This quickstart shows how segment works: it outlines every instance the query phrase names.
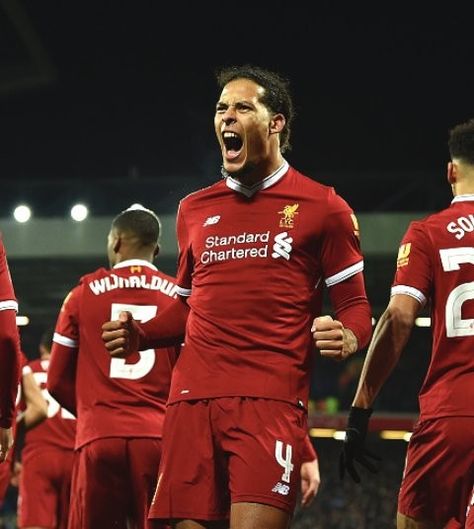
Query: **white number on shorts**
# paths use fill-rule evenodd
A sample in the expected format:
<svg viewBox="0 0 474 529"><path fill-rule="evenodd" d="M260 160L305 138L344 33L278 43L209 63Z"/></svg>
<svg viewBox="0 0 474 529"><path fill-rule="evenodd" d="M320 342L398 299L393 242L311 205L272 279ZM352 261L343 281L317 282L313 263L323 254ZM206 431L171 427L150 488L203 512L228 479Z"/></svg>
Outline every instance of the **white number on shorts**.
<svg viewBox="0 0 474 529"><path fill-rule="evenodd" d="M48 405L47 410L47 414L48 418L54 417L59 411L62 418L67 419L75 419L75 416L67 410L61 407L59 403L51 396L46 388L41 388L43 384L46 385L47 379L47 372L34 372L33 376L35 380L38 385L41 389L42 396L47 401Z"/></svg>
<svg viewBox="0 0 474 529"><path fill-rule="evenodd" d="M116 378L134 380L140 379L149 373L154 366L156 357L154 348L142 351L139 351L140 358L139 361L133 364L127 364L126 359L120 358L112 358L110 366L110 378ZM150 320L157 315L157 305L135 305L129 304L113 303L111 306L111 320L117 320L121 311L129 311L135 319L143 323Z"/></svg>
<svg viewBox="0 0 474 529"><path fill-rule="evenodd" d="M474 319L462 319L462 306L464 302L469 300L474 299L474 282L467 282L459 285L452 290L447 298L445 314L445 318L447 337L469 336L474 335ZM461 264L474 264L474 248L470 247L441 249L440 254L443 270L448 272L459 270Z"/></svg>
<svg viewBox="0 0 474 529"><path fill-rule="evenodd" d="M277 440L275 447L275 456L277 463L285 469L282 475L281 480L288 483L290 482L290 477L291 473L294 468L292 461L292 446L287 443L285 451L285 455L283 458L283 450L284 442Z"/></svg>

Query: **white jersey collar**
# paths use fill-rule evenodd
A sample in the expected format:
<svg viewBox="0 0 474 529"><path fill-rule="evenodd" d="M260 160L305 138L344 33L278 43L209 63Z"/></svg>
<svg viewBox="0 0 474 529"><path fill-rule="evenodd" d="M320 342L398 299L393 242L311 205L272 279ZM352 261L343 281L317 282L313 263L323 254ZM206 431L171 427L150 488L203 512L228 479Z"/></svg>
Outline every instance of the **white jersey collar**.
<svg viewBox="0 0 474 529"><path fill-rule="evenodd" d="M226 176L226 185L235 191L239 192L247 197L252 197L256 192L270 187L277 183L286 173L289 167L288 161L284 160L283 164L274 172L259 182L250 187L243 184L230 176Z"/></svg>
<svg viewBox="0 0 474 529"><path fill-rule="evenodd" d="M121 262L115 265L113 268L114 269L122 268L132 266L143 266L148 267L154 270L154 271L158 271L158 270L153 264L148 261L140 259L130 259Z"/></svg>
<svg viewBox="0 0 474 529"><path fill-rule="evenodd" d="M451 203L461 202L468 201L474 201L474 194L466 194L462 195L458 195L454 197Z"/></svg>

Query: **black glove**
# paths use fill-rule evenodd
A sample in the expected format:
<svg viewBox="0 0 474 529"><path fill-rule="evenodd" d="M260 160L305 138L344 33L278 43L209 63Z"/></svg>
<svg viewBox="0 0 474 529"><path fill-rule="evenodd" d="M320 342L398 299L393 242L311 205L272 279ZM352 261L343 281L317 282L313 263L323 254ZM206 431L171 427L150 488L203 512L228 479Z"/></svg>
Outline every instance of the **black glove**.
<svg viewBox="0 0 474 529"><path fill-rule="evenodd" d="M356 407L351 407L346 428L346 434L339 460L339 471L340 479L343 480L346 471L356 483L360 483L360 478L354 466L354 461L356 461L373 473L379 472L374 462L368 460L370 458L379 462L381 458L367 450L364 445L367 433L369 420L373 410Z"/></svg>

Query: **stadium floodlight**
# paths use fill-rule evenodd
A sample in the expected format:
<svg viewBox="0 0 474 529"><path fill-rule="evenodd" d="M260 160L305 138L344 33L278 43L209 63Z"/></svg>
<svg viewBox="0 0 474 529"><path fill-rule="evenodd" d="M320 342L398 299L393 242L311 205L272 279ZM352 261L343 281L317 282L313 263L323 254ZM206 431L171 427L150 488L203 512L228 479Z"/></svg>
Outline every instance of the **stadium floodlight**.
<svg viewBox="0 0 474 529"><path fill-rule="evenodd" d="M30 320L28 316L22 315L17 315L16 318L16 322L17 326L26 326L29 324Z"/></svg>
<svg viewBox="0 0 474 529"><path fill-rule="evenodd" d="M77 222L81 222L87 218L89 212L87 207L83 204L75 204L71 209L70 214L72 219Z"/></svg>
<svg viewBox="0 0 474 529"><path fill-rule="evenodd" d="M22 204L17 206L14 210L13 215L16 221L20 223L24 223L26 222L31 218L32 212L30 208L26 205Z"/></svg>

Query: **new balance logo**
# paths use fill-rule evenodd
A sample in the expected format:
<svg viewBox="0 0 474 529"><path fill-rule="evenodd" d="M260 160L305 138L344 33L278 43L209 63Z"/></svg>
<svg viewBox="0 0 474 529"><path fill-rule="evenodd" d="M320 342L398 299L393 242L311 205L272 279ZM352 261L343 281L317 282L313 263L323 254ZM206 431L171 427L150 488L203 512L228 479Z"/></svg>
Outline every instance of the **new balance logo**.
<svg viewBox="0 0 474 529"><path fill-rule="evenodd" d="M216 224L220 221L220 215L215 215L217 216L212 216L207 218L203 224L203 227Z"/></svg>
<svg viewBox="0 0 474 529"><path fill-rule="evenodd" d="M290 488L290 486L285 484L283 484L280 482L279 482L273 487L272 492L275 492L285 496L289 494Z"/></svg>
<svg viewBox="0 0 474 529"><path fill-rule="evenodd" d="M287 260L291 259L290 258L290 254L292 250L292 246L293 238L288 236L288 232L283 232L276 235L274 239L275 242L273 246L273 250L272 257L276 259L277 258L282 257Z"/></svg>

